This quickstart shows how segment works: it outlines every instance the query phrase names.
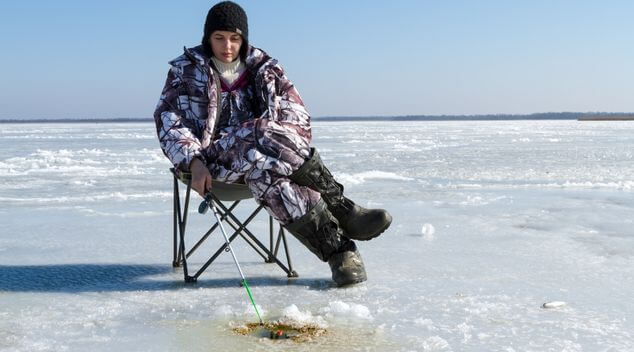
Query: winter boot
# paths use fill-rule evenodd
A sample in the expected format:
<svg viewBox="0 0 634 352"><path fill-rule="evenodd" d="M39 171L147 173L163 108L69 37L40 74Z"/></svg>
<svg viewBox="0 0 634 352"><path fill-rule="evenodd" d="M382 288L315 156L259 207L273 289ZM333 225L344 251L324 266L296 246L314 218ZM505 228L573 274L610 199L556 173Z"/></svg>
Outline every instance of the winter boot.
<svg viewBox="0 0 634 352"><path fill-rule="evenodd" d="M359 253L354 242L344 237L343 231L339 226L337 221L328 210L325 202L321 199L308 213L286 226L287 230L291 233L312 252L323 261L329 263L332 273L332 278L338 286L348 285L365 281L367 279L365 269Z"/></svg>
<svg viewBox="0 0 634 352"><path fill-rule="evenodd" d="M390 226L392 219L391 215L384 209L366 209L357 205L352 201L343 195L344 186L336 182L332 175L322 162L316 149L311 148L311 157L297 170L289 178L299 185L307 186L320 193L327 204L328 208L338 221L343 228L346 237L358 240L369 240L378 236Z"/></svg>
<svg viewBox="0 0 634 352"><path fill-rule="evenodd" d="M367 278L362 259L354 241L349 241L345 246L345 250L334 254L328 260L332 273L333 280L340 286L356 283L359 283L367 280Z"/></svg>

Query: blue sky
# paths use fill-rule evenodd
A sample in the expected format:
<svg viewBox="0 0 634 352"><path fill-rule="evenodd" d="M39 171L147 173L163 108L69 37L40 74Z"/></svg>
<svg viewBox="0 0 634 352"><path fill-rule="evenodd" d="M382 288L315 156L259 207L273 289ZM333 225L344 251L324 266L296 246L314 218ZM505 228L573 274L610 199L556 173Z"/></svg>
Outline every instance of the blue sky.
<svg viewBox="0 0 634 352"><path fill-rule="evenodd" d="M634 111L634 47L632 37L634 30L634 1L431 1L415 0L367 1L355 0L338 1L240 0L249 17L250 42L277 58L299 90L313 116L522 113L557 111ZM181 54L183 47L199 44L206 13L215 1L117 1L23 1L0 2L0 118L91 118L150 117L159 96L168 67L167 61Z"/></svg>

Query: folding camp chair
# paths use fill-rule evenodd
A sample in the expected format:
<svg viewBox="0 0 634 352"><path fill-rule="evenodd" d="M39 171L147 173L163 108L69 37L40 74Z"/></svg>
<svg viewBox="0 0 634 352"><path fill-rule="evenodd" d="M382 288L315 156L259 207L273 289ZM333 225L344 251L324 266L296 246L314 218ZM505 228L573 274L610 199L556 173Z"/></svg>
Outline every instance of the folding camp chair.
<svg viewBox="0 0 634 352"><path fill-rule="evenodd" d="M244 221L240 221L233 213L242 200L254 198L247 186L243 184L231 184L213 180L212 185L212 191L213 201L220 214L220 219L235 230L229 239L232 243L237 237L241 237L263 258L266 263L275 263L286 273L289 278L298 276L297 272L293 270L284 229L280 224L276 239L274 233L274 219L269 215L269 244L268 248L246 227L264 207L260 204ZM187 252L185 242L185 233L187 222L191 191L191 174L172 168L174 185L173 198L174 202L173 223L173 266L178 267L182 265L183 269L185 282L196 282L198 278L221 253L230 249L223 240L223 245L198 269L194 275L189 275L189 270L187 260L208 238L219 226L217 222L205 233L201 236L193 246ZM281 243L283 243L287 266L277 256ZM185 200L181 205L180 192L180 182L186 186ZM221 201L229 201L234 202L227 208Z"/></svg>

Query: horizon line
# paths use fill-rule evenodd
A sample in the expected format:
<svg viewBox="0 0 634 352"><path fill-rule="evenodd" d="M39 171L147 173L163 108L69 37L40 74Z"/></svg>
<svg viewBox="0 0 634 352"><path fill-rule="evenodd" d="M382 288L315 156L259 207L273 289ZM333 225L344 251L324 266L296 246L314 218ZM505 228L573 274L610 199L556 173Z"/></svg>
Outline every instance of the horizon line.
<svg viewBox="0 0 634 352"><path fill-rule="evenodd" d="M634 119L634 112L537 112L539 113L519 114L509 114L505 113L487 114L446 114L424 115L375 115L339 116L335 115L323 116L313 116L311 119L324 121L420 121L467 120L540 120L557 119L555 120L568 119L572 120L581 119L586 119L594 117L601 118L621 118ZM0 123L31 123L78 122L148 122L153 121L153 117L142 118L134 117L130 118L126 117L117 117L115 118L8 118L0 119Z"/></svg>

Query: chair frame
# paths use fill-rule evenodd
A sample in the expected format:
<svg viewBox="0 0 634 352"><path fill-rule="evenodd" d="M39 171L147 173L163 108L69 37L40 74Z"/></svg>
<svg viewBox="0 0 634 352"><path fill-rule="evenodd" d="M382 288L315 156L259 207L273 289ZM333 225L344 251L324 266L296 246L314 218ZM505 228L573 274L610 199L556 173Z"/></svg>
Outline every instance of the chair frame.
<svg viewBox="0 0 634 352"><path fill-rule="evenodd" d="M185 236L191 193L191 174L171 169L173 180L173 256L172 267L183 267L184 281L188 283L195 283L199 277L215 260L223 251L230 251L226 241L193 275L189 275L189 269L187 260L199 247L219 226L218 221L187 251L185 247ZM222 200L215 194L212 187L213 202L218 210L220 219L229 225L235 231L229 237L230 244L238 237L242 238L263 258L265 263L275 263L286 273L288 278L298 277L297 272L293 269L284 228L280 224L276 239L274 233L274 219L269 214L269 244L268 248L246 227L264 207L260 205L242 222L231 212L241 203L241 199L236 200L228 207L224 205ZM277 257L281 242L283 244L287 266ZM179 181L186 185L185 201L181 205Z"/></svg>

